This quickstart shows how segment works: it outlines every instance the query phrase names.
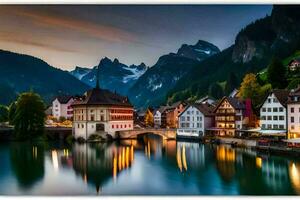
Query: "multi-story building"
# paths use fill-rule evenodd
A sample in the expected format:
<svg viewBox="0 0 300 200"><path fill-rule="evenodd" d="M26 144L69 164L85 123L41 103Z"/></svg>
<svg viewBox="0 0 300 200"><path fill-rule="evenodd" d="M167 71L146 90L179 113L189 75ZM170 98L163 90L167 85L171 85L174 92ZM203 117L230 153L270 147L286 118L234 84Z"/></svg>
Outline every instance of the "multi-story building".
<svg viewBox="0 0 300 200"><path fill-rule="evenodd" d="M245 114L246 108L244 102L243 102L236 98L228 97L223 97L219 102L215 109L214 108L215 118L215 127L208 129L213 132L214 135L223 136L235 136L236 132L240 131L245 127L243 126L247 123L245 119Z"/></svg>
<svg viewBox="0 0 300 200"><path fill-rule="evenodd" d="M97 86L93 89L87 91L82 100L76 100L72 105L74 112L73 131L75 138L82 137L87 140L91 134L100 134L104 135L108 134L115 138L117 131L125 130L129 130L133 129L133 107L127 98L112 92L100 88L97 80Z"/></svg>
<svg viewBox="0 0 300 200"><path fill-rule="evenodd" d="M287 103L288 129L288 138L300 138L300 87L296 88L298 89L292 90L289 94Z"/></svg>
<svg viewBox="0 0 300 200"><path fill-rule="evenodd" d="M196 138L204 136L205 132L206 129L212 127L213 125L214 119L214 115L213 111L214 107L209 104L191 104L186 107L185 110L180 113L178 117L179 117L177 133L177 137L190 137L188 138L196 137Z"/></svg>
<svg viewBox="0 0 300 200"><path fill-rule="evenodd" d="M162 115L165 110L166 110L166 106L162 106L158 109L154 110L154 115L153 113L154 119L154 127L159 128L162 126Z"/></svg>
<svg viewBox="0 0 300 200"><path fill-rule="evenodd" d="M67 119L72 119L73 115L73 110L72 106L71 106L74 101L74 97L72 96L59 96L55 98L52 103L52 114L55 118L59 119L59 118L63 117Z"/></svg>
<svg viewBox="0 0 300 200"><path fill-rule="evenodd" d="M177 128L178 126L178 115L184 110L186 105L188 105L184 102L179 101L175 103L174 102L171 106L167 106L167 107L164 112L166 112L162 115L165 115L166 125L167 128Z"/></svg>
<svg viewBox="0 0 300 200"><path fill-rule="evenodd" d="M276 133L280 131L284 133L287 129L287 103L289 92L286 90L284 90L277 89L270 92L263 102L263 103L260 108L260 126L262 130L262 133L264 133L264 130L275 130Z"/></svg>

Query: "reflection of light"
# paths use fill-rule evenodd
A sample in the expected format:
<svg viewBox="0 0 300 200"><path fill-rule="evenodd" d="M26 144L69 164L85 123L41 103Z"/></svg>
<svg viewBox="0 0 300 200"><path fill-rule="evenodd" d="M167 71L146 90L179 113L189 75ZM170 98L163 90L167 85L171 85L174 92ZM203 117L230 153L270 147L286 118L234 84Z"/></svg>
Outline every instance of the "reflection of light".
<svg viewBox="0 0 300 200"><path fill-rule="evenodd" d="M88 175L84 174L83 180L86 184L87 182L87 176Z"/></svg>
<svg viewBox="0 0 300 200"><path fill-rule="evenodd" d="M131 147L131 163L134 159L134 149L132 144Z"/></svg>
<svg viewBox="0 0 300 200"><path fill-rule="evenodd" d="M177 148L177 156L176 154L177 160L177 164L181 172L182 170L182 165L181 156L181 152L180 148L181 147Z"/></svg>
<svg viewBox="0 0 300 200"><path fill-rule="evenodd" d="M36 160L37 156L37 147L35 146L33 146L32 150L33 158L35 158Z"/></svg>
<svg viewBox="0 0 300 200"><path fill-rule="evenodd" d="M116 179L117 171L117 159L114 155L113 162L113 173L114 181Z"/></svg>
<svg viewBox="0 0 300 200"><path fill-rule="evenodd" d="M63 150L64 156L68 157L69 153L68 149L65 149Z"/></svg>
<svg viewBox="0 0 300 200"><path fill-rule="evenodd" d="M148 141L147 145L148 151L147 149L148 155L149 160L150 158L151 151L150 153L151 150L150 147L150 142Z"/></svg>
<svg viewBox="0 0 300 200"><path fill-rule="evenodd" d="M218 146L217 149L217 160L224 161L235 161L235 151L234 149L226 148L224 147L226 146Z"/></svg>
<svg viewBox="0 0 300 200"><path fill-rule="evenodd" d="M57 171L59 167L58 164L58 155L56 150L53 150L52 153L52 161L54 169Z"/></svg>
<svg viewBox="0 0 300 200"><path fill-rule="evenodd" d="M256 165L258 168L262 168L262 159L260 157L256 157Z"/></svg>
<svg viewBox="0 0 300 200"><path fill-rule="evenodd" d="M300 193L300 168L298 168L294 162L289 165L289 173L291 182L294 188L299 195Z"/></svg>
<svg viewBox="0 0 300 200"><path fill-rule="evenodd" d="M126 167L125 166L125 148L122 148L122 168Z"/></svg>
<svg viewBox="0 0 300 200"><path fill-rule="evenodd" d="M120 153L118 157L119 158L118 161L119 172L122 168L122 157Z"/></svg>
<svg viewBox="0 0 300 200"><path fill-rule="evenodd" d="M182 160L184 169L187 170L187 165L186 158L185 149L185 145L183 145L182 150Z"/></svg>
<svg viewBox="0 0 300 200"><path fill-rule="evenodd" d="M126 147L126 152L125 156L126 160L126 166L128 169L129 165L129 147Z"/></svg>

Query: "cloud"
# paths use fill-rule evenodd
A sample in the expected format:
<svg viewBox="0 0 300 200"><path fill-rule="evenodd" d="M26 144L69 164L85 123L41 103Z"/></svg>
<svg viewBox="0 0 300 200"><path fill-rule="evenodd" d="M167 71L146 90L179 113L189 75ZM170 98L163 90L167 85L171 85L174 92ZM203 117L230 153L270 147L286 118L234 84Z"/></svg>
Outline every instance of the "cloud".
<svg viewBox="0 0 300 200"><path fill-rule="evenodd" d="M112 26L104 25L86 20L80 19L76 16L72 16L72 17L64 15L58 12L52 12L49 8L45 13L45 9L38 9L40 10L25 8L27 7L17 7L17 9L11 9L10 12L13 12L15 15L20 16L31 20L33 24L34 24L48 28L54 29L58 31L70 31L83 34L88 37L92 37L110 42L136 42L135 36L131 33Z"/></svg>
<svg viewBox="0 0 300 200"><path fill-rule="evenodd" d="M62 47L56 45L48 44L41 42L34 41L33 38L31 38L23 34L22 36L14 34L11 34L7 32L0 32L0 40L6 42L12 42L18 44L30 45L31 46L43 48L51 50L64 52L71 53L77 53L78 51Z"/></svg>

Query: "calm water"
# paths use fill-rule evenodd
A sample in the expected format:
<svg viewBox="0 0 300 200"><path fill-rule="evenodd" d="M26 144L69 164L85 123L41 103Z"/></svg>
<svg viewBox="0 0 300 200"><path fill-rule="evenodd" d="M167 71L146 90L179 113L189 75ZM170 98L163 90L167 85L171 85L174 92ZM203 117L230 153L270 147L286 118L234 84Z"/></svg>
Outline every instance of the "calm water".
<svg viewBox="0 0 300 200"><path fill-rule="evenodd" d="M76 144L69 146L62 144L52 144L44 145L40 144L20 143L0 144L0 156L1 160L0 177L0 195L117 195L121 194L140 195L144 194L173 195L179 194L186 195L232 195L245 194L268 195L295 195L300 194L300 160L289 158L263 155L251 150L232 148L228 146L221 146L205 145L197 143L173 141L164 141L154 136L145 136L139 140L130 140L119 143L105 144Z"/></svg>

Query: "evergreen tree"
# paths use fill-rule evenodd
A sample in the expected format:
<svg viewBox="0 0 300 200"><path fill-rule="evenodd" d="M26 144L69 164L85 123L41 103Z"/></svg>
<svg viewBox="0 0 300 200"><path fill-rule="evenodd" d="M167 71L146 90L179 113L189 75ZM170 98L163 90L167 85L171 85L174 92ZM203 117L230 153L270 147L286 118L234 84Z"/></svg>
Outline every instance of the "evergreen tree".
<svg viewBox="0 0 300 200"><path fill-rule="evenodd" d="M209 91L209 95L217 99L221 98L225 95L224 94L222 87L221 88L220 84L216 83L214 83L210 86Z"/></svg>
<svg viewBox="0 0 300 200"><path fill-rule="evenodd" d="M274 57L268 67L267 71L267 75L269 83L271 84L274 89L281 89L286 87L287 86L287 82L286 77L287 70L286 68L278 58Z"/></svg>
<svg viewBox="0 0 300 200"><path fill-rule="evenodd" d="M8 109L8 120L10 125L13 125L13 122L16 111L16 103L15 101L11 103Z"/></svg>
<svg viewBox="0 0 300 200"><path fill-rule="evenodd" d="M225 94L230 94L237 86L238 88L239 81L238 83L237 75L236 77L235 73L231 72L229 75L227 82L226 80L225 90Z"/></svg>
<svg viewBox="0 0 300 200"><path fill-rule="evenodd" d="M39 95L31 91L26 93L21 94L17 100L16 104L16 108L15 115L13 120L14 126L14 130L17 138L20 139L32 138L43 135L44 122L45 120L45 106L43 101Z"/></svg>
<svg viewBox="0 0 300 200"><path fill-rule="evenodd" d="M8 121L8 110L7 106L1 105L0 106L0 122L4 122Z"/></svg>

